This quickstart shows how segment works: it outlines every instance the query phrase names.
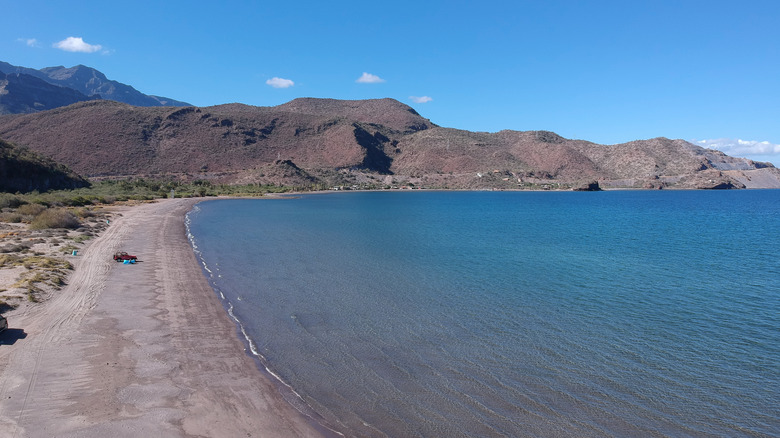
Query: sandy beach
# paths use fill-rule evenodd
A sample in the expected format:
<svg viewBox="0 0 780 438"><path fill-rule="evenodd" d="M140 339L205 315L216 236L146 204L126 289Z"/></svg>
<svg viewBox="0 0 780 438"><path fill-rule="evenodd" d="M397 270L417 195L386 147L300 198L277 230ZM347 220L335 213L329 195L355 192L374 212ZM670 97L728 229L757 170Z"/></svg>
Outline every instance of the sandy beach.
<svg viewBox="0 0 780 438"><path fill-rule="evenodd" d="M0 335L0 436L17 437L193 436L226 437L322 437L322 432L284 400L272 382L258 370L255 360L246 353L233 324L202 273L185 235L184 215L196 201L177 198L124 209L108 228L71 262L76 266L66 287L46 302L9 314L9 330ZM111 255L119 249L139 256L139 264L128 265L113 262Z"/></svg>

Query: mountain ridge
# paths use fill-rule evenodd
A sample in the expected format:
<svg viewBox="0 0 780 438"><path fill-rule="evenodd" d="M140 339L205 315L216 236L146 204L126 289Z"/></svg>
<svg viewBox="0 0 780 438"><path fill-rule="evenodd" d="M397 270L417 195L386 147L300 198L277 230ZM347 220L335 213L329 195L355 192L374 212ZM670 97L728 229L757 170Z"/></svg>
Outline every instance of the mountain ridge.
<svg viewBox="0 0 780 438"><path fill-rule="evenodd" d="M0 114L16 114L29 113L57 108L81 101L99 99L100 96L87 96L76 90L51 84L36 77L21 73L7 73L0 72Z"/></svg>
<svg viewBox="0 0 780 438"><path fill-rule="evenodd" d="M88 97L98 96L103 99L112 100L138 106L189 106L188 103L168 98L141 93L131 86L109 79L100 71L80 64L69 68L63 66L47 67L38 70L25 67L15 66L6 62L0 61L0 72L7 74L24 74L44 81L50 84L78 91Z"/></svg>
<svg viewBox="0 0 780 438"><path fill-rule="evenodd" d="M524 131L474 132L438 126L407 105L393 99L345 100L303 97L270 108L233 103L198 108L176 100L140 93L131 86L113 81L97 70L83 65L47 67L39 70L16 66L0 61L0 114L16 114L0 116L0 137L21 144L95 179L145 175L226 182L289 184L381 186L408 185L430 187L484 189L608 187L637 188L713 188L780 187L780 171L770 164L732 157L679 140L658 138L608 145L564 138L550 131Z"/></svg>
<svg viewBox="0 0 780 438"><path fill-rule="evenodd" d="M216 182L285 184L295 178L296 184L324 185L401 186L471 189L572 188L596 181L603 188L711 188L780 187L780 171L770 164L735 158L682 141L659 138L603 146L588 141L567 139L548 131L500 131L496 133L473 132L437 126L412 108L393 99L349 100L301 98L273 107L227 104L208 107L138 107L105 100L82 102L44 112L0 117L0 137L26 146L63 163L83 175L94 178L141 176L212 180Z"/></svg>

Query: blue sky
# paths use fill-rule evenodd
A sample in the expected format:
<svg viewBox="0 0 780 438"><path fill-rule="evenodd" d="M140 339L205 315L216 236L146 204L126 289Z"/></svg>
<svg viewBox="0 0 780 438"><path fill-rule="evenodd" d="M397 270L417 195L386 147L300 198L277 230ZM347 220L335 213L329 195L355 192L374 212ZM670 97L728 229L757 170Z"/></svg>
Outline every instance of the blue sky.
<svg viewBox="0 0 780 438"><path fill-rule="evenodd" d="M565 137L610 144L656 137L679 138L722 149L729 154L780 164L780 10L780 1L663 0L609 1L548 0L544 1L312 1L260 2L225 0L220 2L148 1L0 1L0 61L33 68L85 64L145 93L160 95L202 106L233 102L262 106L277 105L298 97L357 99L392 97L409 105L438 125L474 131L523 130L551 130Z"/></svg>

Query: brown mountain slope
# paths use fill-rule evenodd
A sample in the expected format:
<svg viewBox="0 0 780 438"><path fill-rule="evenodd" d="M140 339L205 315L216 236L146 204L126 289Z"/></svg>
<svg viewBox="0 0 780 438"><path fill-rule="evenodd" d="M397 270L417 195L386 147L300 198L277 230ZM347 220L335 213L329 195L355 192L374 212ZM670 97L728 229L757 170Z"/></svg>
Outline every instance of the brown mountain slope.
<svg viewBox="0 0 780 438"><path fill-rule="evenodd" d="M579 184L585 181L597 180L605 187L648 188L676 187L681 188L718 188L765 187L780 188L780 171L767 163L757 163L745 159L730 157L718 151L707 150L684 141L659 138L614 145L602 145L580 140L568 140L548 131L501 131L497 133L476 133L443 128L435 128L405 136L399 143L397 151L404 150L403 154L397 153L393 166L394 171L407 174L456 173L470 172L483 174L480 179L490 176L485 183L475 186L508 187L507 182L548 184L557 183ZM467 183L460 178L460 185L475 187L474 182Z"/></svg>
<svg viewBox="0 0 780 438"><path fill-rule="evenodd" d="M334 115L358 122L381 125L394 130L409 133L431 128L436 126L428 120L423 118L412 108L393 99L345 100L306 98L299 98L274 108L280 111L311 115L316 115L322 117L333 117Z"/></svg>
<svg viewBox="0 0 780 438"><path fill-rule="evenodd" d="M88 176L171 175L189 179L206 178L227 182L328 183L342 180L372 182L376 184L412 184L435 187L468 188L509 188L560 185L568 187L596 180L604 187L680 187L711 188L780 186L780 171L769 165L731 157L678 140L660 138L609 146L564 138L547 131L480 133L438 127L404 104L391 99L348 101L308 98L295 100L276 107L255 107L236 103L202 108L136 107L109 101L84 102L42 113L0 117L0 137L34 149Z"/></svg>
<svg viewBox="0 0 780 438"><path fill-rule="evenodd" d="M160 108L136 107L109 101L98 101L74 105L36 114L0 118L0 137L24 144L74 168L79 172L91 176L201 172L228 172L249 169L281 159L288 159L303 167L326 168L359 168L382 173L389 172L389 161L374 134L380 131L395 136L400 134L381 126L370 126L338 114L314 114L235 104L206 107ZM418 116L393 115L406 109L388 107L384 114L387 120L404 121L400 127L408 129L411 125L425 127L430 123Z"/></svg>

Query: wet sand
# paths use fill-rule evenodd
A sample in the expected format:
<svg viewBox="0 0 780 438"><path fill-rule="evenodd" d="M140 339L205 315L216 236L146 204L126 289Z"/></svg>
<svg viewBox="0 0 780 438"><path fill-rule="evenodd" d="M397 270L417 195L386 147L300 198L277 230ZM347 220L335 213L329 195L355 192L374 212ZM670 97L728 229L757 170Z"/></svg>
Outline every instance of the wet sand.
<svg viewBox="0 0 780 438"><path fill-rule="evenodd" d="M76 268L66 287L45 303L9 315L9 330L0 335L0 436L17 437L193 436L228 437L319 437L322 433L282 398L273 383L258 370L256 362L247 354L234 326L202 273L185 235L184 216L195 200L167 200L125 209L104 233L72 260ZM121 249L139 257L139 263L129 266L112 261L111 255Z"/></svg>

